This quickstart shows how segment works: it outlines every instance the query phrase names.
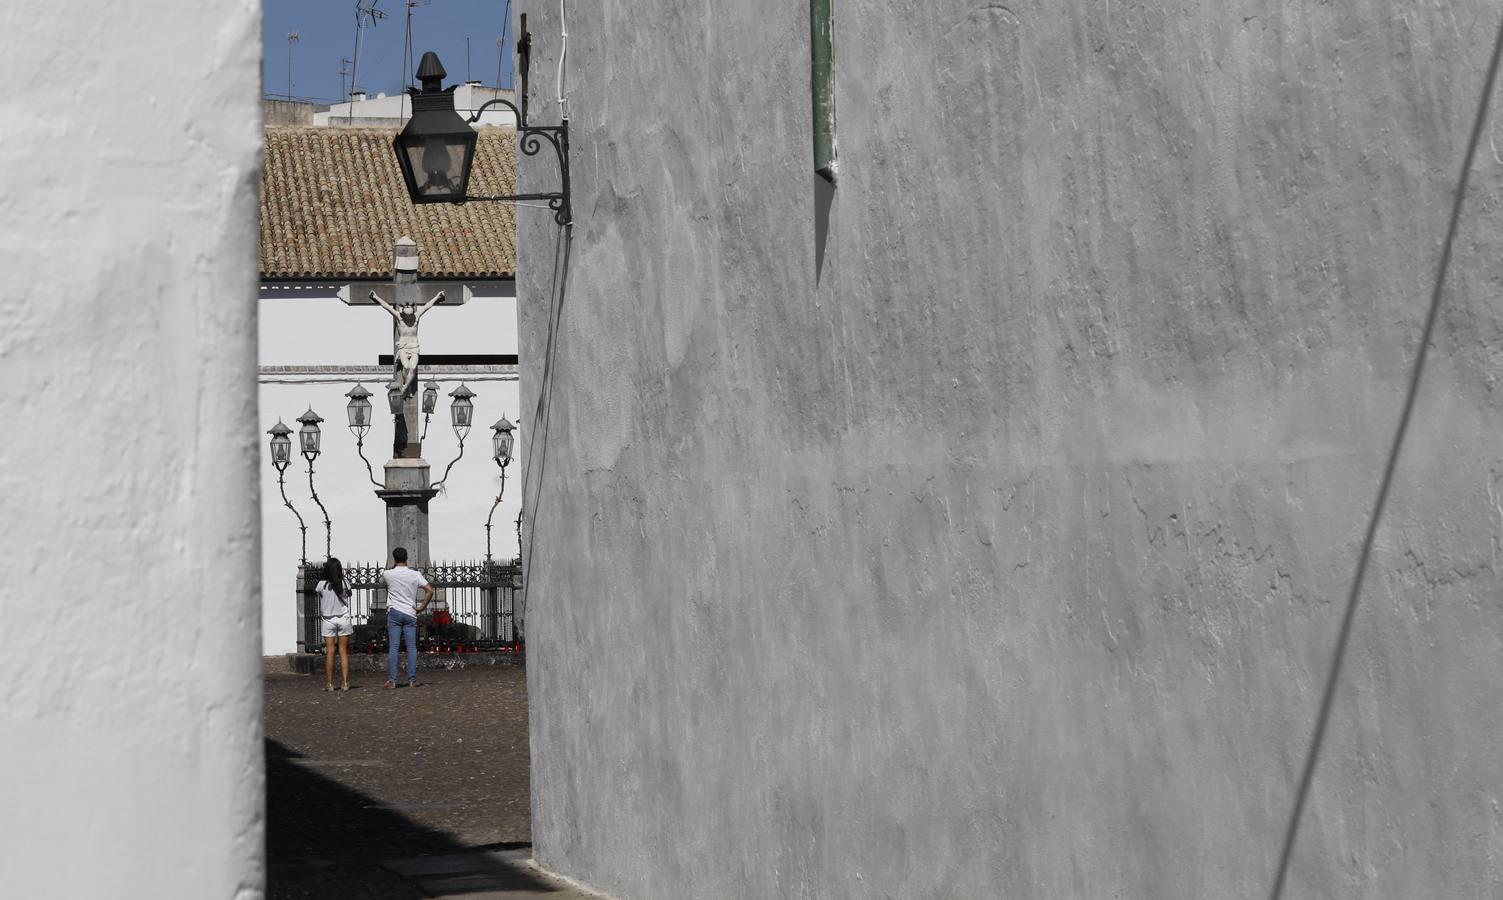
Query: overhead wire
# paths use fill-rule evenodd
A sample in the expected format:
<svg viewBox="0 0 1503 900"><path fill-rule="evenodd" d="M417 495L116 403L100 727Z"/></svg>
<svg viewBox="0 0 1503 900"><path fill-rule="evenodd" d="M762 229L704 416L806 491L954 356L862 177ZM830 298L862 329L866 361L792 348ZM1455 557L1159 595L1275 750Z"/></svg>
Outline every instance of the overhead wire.
<svg viewBox="0 0 1503 900"><path fill-rule="evenodd" d="M572 224L558 225L550 301L548 327L544 353L544 369L528 439L527 465L523 473L521 493L522 512L528 523L528 536L524 546L518 549L523 557L524 577L531 578L531 564L536 545L535 534L540 508L547 454L548 434L550 427L558 339L566 295L568 268L572 247ZM529 502L529 489L533 498Z"/></svg>
<svg viewBox="0 0 1503 900"><path fill-rule="evenodd" d="M561 118L567 120L569 116L568 105L568 97L566 87L566 63L568 48L568 40L566 0L560 0L560 26L561 46L558 63L556 92Z"/></svg>
<svg viewBox="0 0 1503 900"><path fill-rule="evenodd" d="M1369 564L1378 529L1390 492L1405 436L1409 428L1436 323L1471 171L1480 142L1503 53L1503 21L1500 21L1454 197L1427 313L1402 410L1358 558L1310 745L1286 831L1275 879L1270 894L1271 900L1282 900L1301 820L1311 789L1333 709L1334 699L1349 643L1364 577Z"/></svg>

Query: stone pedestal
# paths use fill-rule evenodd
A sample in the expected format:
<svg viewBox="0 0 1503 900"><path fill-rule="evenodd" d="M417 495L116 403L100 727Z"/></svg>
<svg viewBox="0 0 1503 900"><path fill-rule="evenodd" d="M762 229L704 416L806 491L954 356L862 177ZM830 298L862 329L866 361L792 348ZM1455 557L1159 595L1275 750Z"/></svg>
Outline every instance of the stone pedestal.
<svg viewBox="0 0 1503 900"><path fill-rule="evenodd" d="M430 468L427 462L420 458L389 460L385 466L385 489L375 491L387 506L387 560L389 564L391 550L397 547L406 547L409 565L420 568L429 565L429 501L437 492L429 486Z"/></svg>

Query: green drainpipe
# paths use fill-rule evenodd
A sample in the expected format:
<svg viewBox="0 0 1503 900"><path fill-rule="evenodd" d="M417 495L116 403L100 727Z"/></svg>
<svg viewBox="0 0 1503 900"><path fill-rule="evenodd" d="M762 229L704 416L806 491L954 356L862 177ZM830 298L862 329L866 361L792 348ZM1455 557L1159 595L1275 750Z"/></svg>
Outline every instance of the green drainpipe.
<svg viewBox="0 0 1503 900"><path fill-rule="evenodd" d="M815 172L833 185L836 180L837 158L835 142L835 104L833 70L832 29L833 31L832 0L810 0L811 30L811 81Z"/></svg>

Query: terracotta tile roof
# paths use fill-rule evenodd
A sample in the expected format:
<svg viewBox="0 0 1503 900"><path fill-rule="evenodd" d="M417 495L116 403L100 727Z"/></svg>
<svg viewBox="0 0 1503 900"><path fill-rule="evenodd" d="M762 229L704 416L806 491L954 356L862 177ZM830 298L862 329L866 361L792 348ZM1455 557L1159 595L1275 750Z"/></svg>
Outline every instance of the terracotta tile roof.
<svg viewBox="0 0 1503 900"><path fill-rule="evenodd" d="M515 270L515 211L510 203L411 204L391 145L397 129L308 127L265 128L265 154L260 193L260 277L270 280L390 277L392 246L397 238L410 235L419 245L422 275L429 278L510 278ZM515 192L515 141L512 129L481 128L469 190L470 194L499 194Z"/></svg>

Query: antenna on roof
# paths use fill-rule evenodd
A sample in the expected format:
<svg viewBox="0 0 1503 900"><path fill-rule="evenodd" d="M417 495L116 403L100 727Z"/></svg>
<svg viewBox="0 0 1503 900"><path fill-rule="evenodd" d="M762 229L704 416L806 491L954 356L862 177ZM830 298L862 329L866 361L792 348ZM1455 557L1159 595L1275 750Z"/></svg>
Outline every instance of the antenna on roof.
<svg viewBox="0 0 1503 900"><path fill-rule="evenodd" d="M341 79L341 99L348 100L349 91L346 87L346 79L352 72L351 68L352 60L348 58L341 58L340 63L339 72Z"/></svg>
<svg viewBox="0 0 1503 900"><path fill-rule="evenodd" d="M359 92L358 81L358 66L362 44L363 29L367 24L373 28L378 20L386 18L387 13L376 8L381 0L357 0L355 15L356 29L349 93L343 98L347 104L347 124L351 124L353 117L353 96Z"/></svg>
<svg viewBox="0 0 1503 900"><path fill-rule="evenodd" d="M290 101L293 97L293 46L300 41L300 32L293 31L288 34L286 39L288 44L288 65L287 98Z"/></svg>
<svg viewBox="0 0 1503 900"><path fill-rule="evenodd" d="M507 0L503 14L501 35L497 40L498 56L495 86L496 90L501 90L501 76L510 21L511 0Z"/></svg>
<svg viewBox="0 0 1503 900"><path fill-rule="evenodd" d="M406 111L405 107L408 88L413 87L412 80L412 74L415 70L412 58L413 54L412 11L416 7L429 5L433 0L405 0L406 18L403 59L402 83L403 87L402 100L403 105L402 116L406 118Z"/></svg>

